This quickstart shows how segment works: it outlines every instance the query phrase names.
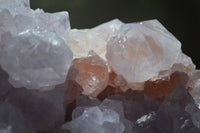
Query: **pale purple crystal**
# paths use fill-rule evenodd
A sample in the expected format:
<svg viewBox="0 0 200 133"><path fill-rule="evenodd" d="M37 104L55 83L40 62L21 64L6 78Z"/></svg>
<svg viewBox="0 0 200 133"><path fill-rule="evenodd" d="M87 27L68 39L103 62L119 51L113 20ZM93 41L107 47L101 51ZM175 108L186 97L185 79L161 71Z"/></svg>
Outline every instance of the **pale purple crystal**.
<svg viewBox="0 0 200 133"><path fill-rule="evenodd" d="M3 51L2 49L0 64L1 62L2 68L10 75L9 80L12 85L17 88L22 87L22 86L31 89L43 89L45 90L54 88L56 85L64 82L73 58L73 54L72 53L64 41L56 34L54 32L38 30L29 30L22 32L15 36L9 36L5 37Z"/></svg>

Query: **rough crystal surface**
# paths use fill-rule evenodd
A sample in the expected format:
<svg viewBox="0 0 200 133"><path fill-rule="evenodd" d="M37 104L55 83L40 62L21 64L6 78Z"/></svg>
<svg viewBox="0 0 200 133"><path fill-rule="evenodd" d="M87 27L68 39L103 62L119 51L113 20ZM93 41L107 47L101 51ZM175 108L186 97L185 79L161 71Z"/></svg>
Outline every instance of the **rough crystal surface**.
<svg viewBox="0 0 200 133"><path fill-rule="evenodd" d="M76 107L72 114L73 116L72 121L68 122L62 126L62 129L69 129L72 133L81 132L92 132L99 133L97 132L105 133L109 132L116 133L120 132L127 133L134 133L132 132L141 133L186 133L188 132L193 133L197 133L200 131L199 124L200 111L194 102L191 96L185 87L179 86L171 93L166 95L163 103L157 103L147 96L145 95L143 91L138 91L128 90L128 92L121 92L108 97L100 103L97 99L85 96L78 97ZM123 131L118 129L120 127Z"/></svg>
<svg viewBox="0 0 200 133"><path fill-rule="evenodd" d="M54 32L57 34L67 43L69 39L68 35L69 35L70 26L68 13L66 12L62 12L50 14L51 13L46 13L42 10L39 10L39 9L27 14L21 14L23 13L15 14L11 14L11 11L9 7L7 10L7 8L3 6L4 7L0 8L0 15L2 19L0 21L0 26L1 32L0 30L0 35L3 35L3 33L9 32L14 35L15 35L21 32L31 29L38 29L50 31ZM27 12L32 9L29 9ZM0 3L0 4L5 5L1 3Z"/></svg>
<svg viewBox="0 0 200 133"><path fill-rule="evenodd" d="M52 89L56 85L64 82L66 77L67 73L72 61L73 55L71 51L67 46L68 40L68 36L70 28L69 18L67 12L62 12L50 14L51 13L46 13L42 10L38 9L34 11L29 6L29 0L21 0L17 1L9 0L0 0L0 17L2 18L0 21L0 41L1 63L2 67L10 76L9 80L14 87L25 87L29 89L38 89L43 90Z"/></svg>
<svg viewBox="0 0 200 133"><path fill-rule="evenodd" d="M34 10L30 9L30 7L29 0L15 0L17 1L9 0L4 0L0 1L0 10L4 10L2 9L8 10L12 16L14 20L7 22L8 24L10 23L14 23L14 28L12 27L7 27L11 25L5 26L11 30L13 34L16 34L17 31L18 33L28 29L41 28L39 29L46 30L56 32L59 36L67 42L68 40L68 36L70 28L70 25L68 12L49 13L45 13L42 9L38 9ZM7 20L1 19L0 24L1 22Z"/></svg>
<svg viewBox="0 0 200 133"><path fill-rule="evenodd" d="M156 20L149 20L151 21L146 21L139 23L128 24L124 24L120 29L118 35L110 39L107 46L107 52L106 56L111 67L118 75L122 75L129 83L139 82L143 82L153 77L156 77L161 70L166 70L170 68L174 64L176 59L181 51L181 43L170 33Z"/></svg>
<svg viewBox="0 0 200 133"><path fill-rule="evenodd" d="M2 67L10 76L9 80L14 87L18 88L22 86L31 89L52 89L56 85L64 82L73 58L73 54L62 39L54 33L45 31L37 30L29 30L19 34L16 36L10 36L8 35L5 37L3 51L2 49L1 62Z"/></svg>
<svg viewBox="0 0 200 133"><path fill-rule="evenodd" d="M200 133L200 71L196 69L191 59L181 51L181 43L156 20L151 20L138 23L124 24L120 20L116 19L93 28L80 30L70 28L68 12L46 13L41 9L31 10L29 0L0 0L0 91L0 133L80 133ZM72 49L74 56L71 51L67 45Z"/></svg>
<svg viewBox="0 0 200 133"><path fill-rule="evenodd" d="M33 13L33 11L34 10L30 9L30 4L29 0L13 0L15 1L11 0L0 0L0 9L4 9L4 8L9 10L10 11L12 15L21 14L27 14L25 15Z"/></svg>
<svg viewBox="0 0 200 133"><path fill-rule="evenodd" d="M105 56L106 50L107 40L117 33L117 32L122 24L123 24L120 20L116 19L109 22L103 24L91 29L87 29L79 30L75 29L71 30L70 35L70 40L69 45L73 52L75 58L85 57L89 54L87 53L92 50L96 52L99 56L105 60L106 60Z"/></svg>
<svg viewBox="0 0 200 133"><path fill-rule="evenodd" d="M191 90L191 94L198 105L200 109L200 96L199 98L200 92L200 71L199 70L195 70L191 72L190 78L187 85L188 86L194 89Z"/></svg>
<svg viewBox="0 0 200 133"><path fill-rule="evenodd" d="M64 40L67 44L69 40L69 32L71 28L70 27L69 17L68 12L49 13L45 13L45 12L41 10L42 11L35 11L34 16L32 17L34 24L33 26L37 28L39 27L40 29L45 30L52 31L54 32ZM26 21L25 23L27 23Z"/></svg>
<svg viewBox="0 0 200 133"><path fill-rule="evenodd" d="M124 113L125 118L127 118L129 120L134 122L142 116L142 115L158 109L158 104L156 103L151 99L142 92L144 91L136 91L128 90L127 92L114 95L113 95L107 98L109 99L121 101L123 103Z"/></svg>
<svg viewBox="0 0 200 133"><path fill-rule="evenodd" d="M122 123L120 123L119 119L119 115L115 112L111 110L105 110L103 111L99 109L101 108L95 107L91 107L89 108L84 110L83 114L79 117L75 119L71 122L66 124L67 125L63 125L63 129L64 128L70 129L73 133L86 133L90 132L99 133L111 133L109 132L123 133L124 127ZM111 126L112 124L112 128L106 127L110 125Z"/></svg>
<svg viewBox="0 0 200 133"><path fill-rule="evenodd" d="M86 133L90 132L99 133L111 133L109 132L118 133L123 133L125 129L123 122L123 121L120 120L121 115L123 115L123 113L119 114L120 111L116 109L122 109L122 104L118 103L117 101L109 102L109 101L113 101L111 100L103 102L101 105L98 106L98 104L91 106L93 105L88 106L87 104L85 106L83 105L80 106L80 105L74 110L73 115L74 116L72 121L67 123L62 126L63 129L67 129L74 133ZM86 102L82 102L83 104L85 103L88 103L88 99L89 98L85 97L80 98ZM116 103L118 104L112 108L109 108L108 104L113 104ZM89 100L93 102L93 103L97 101L95 99L91 100L93 99Z"/></svg>
<svg viewBox="0 0 200 133"><path fill-rule="evenodd" d="M146 133L170 133L170 132L172 133L173 131L172 120L170 116L169 118L169 115L163 112L159 111L153 111L149 113L144 115L137 120L136 123L137 126Z"/></svg>
<svg viewBox="0 0 200 133"><path fill-rule="evenodd" d="M144 87L145 85L144 89L144 93L156 101L161 102L165 99L165 96L171 94L178 86L183 85L181 86L186 86L187 82L189 78L186 73L180 72L174 72L174 73L170 75L170 77L165 78L154 81L146 81Z"/></svg>
<svg viewBox="0 0 200 133"><path fill-rule="evenodd" d="M79 71L79 72L76 78L77 83L78 83L82 86L83 90L83 94L94 96L96 96L107 86L108 82L109 75L107 66L103 59L102 59L97 55L95 54L96 53L92 54L87 57L82 58L78 58L74 60L74 68Z"/></svg>

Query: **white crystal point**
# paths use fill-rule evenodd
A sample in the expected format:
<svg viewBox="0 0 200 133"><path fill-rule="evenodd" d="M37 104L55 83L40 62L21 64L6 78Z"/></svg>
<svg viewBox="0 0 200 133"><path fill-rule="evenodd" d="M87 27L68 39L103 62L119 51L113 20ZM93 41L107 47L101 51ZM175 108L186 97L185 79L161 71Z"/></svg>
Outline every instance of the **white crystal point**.
<svg viewBox="0 0 200 133"><path fill-rule="evenodd" d="M38 28L42 30L46 30L54 32L60 36L66 43L68 42L70 27L69 17L68 12L49 13L46 13L41 10L36 10L33 15L22 15L24 14L15 15L14 19L14 23L17 30L14 34L25 31L25 30L30 29Z"/></svg>
<svg viewBox="0 0 200 133"><path fill-rule="evenodd" d="M44 31L37 29L32 29L18 34L18 35L10 37L7 35L4 39L4 46L2 50L0 64L1 62L2 67L9 75L9 80L13 86L17 88L22 86L31 89L52 89L56 85L64 82L70 66L73 59L73 54L66 44L63 39L61 39L58 35L53 32L48 31Z"/></svg>
<svg viewBox="0 0 200 133"><path fill-rule="evenodd" d="M82 115L67 123L62 126L63 129L67 129L71 131L73 133L123 133L124 131L124 127L123 123L120 122L120 118L119 114L114 111L110 109L106 109L102 110L98 107L96 106L92 107L90 107L85 109Z"/></svg>
<svg viewBox="0 0 200 133"><path fill-rule="evenodd" d="M70 25L68 12L64 12L50 13L46 13L41 10L36 10L34 14L34 15L33 19L35 19L35 22L36 26L43 30L46 30L55 32L64 40L65 40L66 44L68 41L69 35L68 35L71 28Z"/></svg>
<svg viewBox="0 0 200 133"><path fill-rule="evenodd" d="M107 46L107 52L106 56L109 64L112 68L118 75L122 75L127 81L128 83L143 82L149 79L158 75L161 70L168 70L175 62L177 58L181 51L181 43L170 33L156 20L151 20L149 21L145 21L140 23L124 24L119 31L118 35L110 39Z"/></svg>
<svg viewBox="0 0 200 133"><path fill-rule="evenodd" d="M72 50L74 54L74 58L87 57L89 51L94 50L101 58L106 59L105 57L107 41L108 39L117 33L117 32L122 24L123 24L120 20L116 19L113 20L98 26L92 29L87 29L79 30L75 29L71 30L70 35L70 40L69 45Z"/></svg>

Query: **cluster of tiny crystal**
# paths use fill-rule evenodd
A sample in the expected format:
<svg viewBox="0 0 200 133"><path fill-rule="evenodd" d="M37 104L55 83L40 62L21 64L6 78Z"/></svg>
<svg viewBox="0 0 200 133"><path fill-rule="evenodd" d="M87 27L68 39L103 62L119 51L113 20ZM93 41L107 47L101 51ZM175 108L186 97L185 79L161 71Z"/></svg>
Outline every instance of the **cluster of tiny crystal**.
<svg viewBox="0 0 200 133"><path fill-rule="evenodd" d="M196 69L191 59L181 51L181 44L159 21L155 20L126 24L117 19L115 19L91 29L71 29L69 19L68 12L46 13L41 9L31 10L29 0L0 0L0 107L0 133L107 133L200 133L200 71Z"/></svg>

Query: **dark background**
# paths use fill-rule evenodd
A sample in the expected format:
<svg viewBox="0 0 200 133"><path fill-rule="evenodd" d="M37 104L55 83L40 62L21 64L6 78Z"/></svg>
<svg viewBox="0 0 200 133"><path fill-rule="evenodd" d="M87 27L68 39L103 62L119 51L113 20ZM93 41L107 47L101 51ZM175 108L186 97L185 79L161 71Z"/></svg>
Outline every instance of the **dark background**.
<svg viewBox="0 0 200 133"><path fill-rule="evenodd" d="M151 19L157 19L173 34L182 42L182 48L183 52L190 56L195 64L197 65L197 68L200 68L200 51L199 47L200 43L200 0L31 0L31 6L33 9L37 8L41 8L45 11L51 12L64 11L68 11L69 13L71 25L72 28L90 28L113 19L117 18L126 23Z"/></svg>

